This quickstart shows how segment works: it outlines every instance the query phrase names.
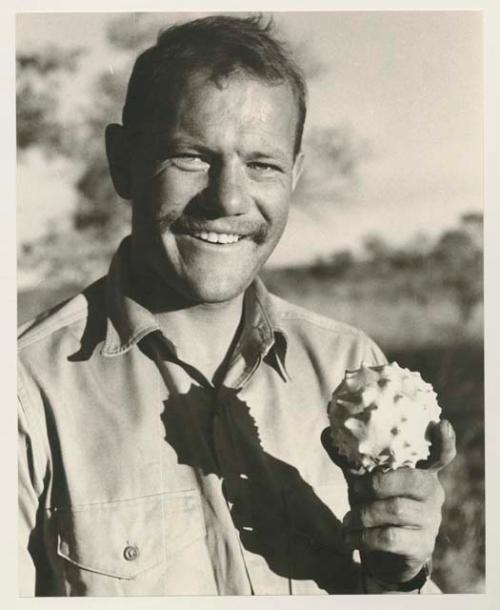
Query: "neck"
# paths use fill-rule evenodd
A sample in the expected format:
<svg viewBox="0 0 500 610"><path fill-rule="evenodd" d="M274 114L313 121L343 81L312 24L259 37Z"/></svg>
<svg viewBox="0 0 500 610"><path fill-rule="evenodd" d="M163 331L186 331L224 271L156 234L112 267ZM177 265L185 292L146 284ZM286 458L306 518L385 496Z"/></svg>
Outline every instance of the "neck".
<svg viewBox="0 0 500 610"><path fill-rule="evenodd" d="M239 295L236 299L226 303L208 304L198 304L187 308L157 313L156 317L164 334L176 344L179 358L197 368L204 376L215 384L222 378L226 370L227 364L239 336L242 323L243 301L243 295Z"/></svg>
<svg viewBox="0 0 500 610"><path fill-rule="evenodd" d="M134 298L153 313L166 337L174 343L177 348L179 358L200 370L206 378L213 381L224 372L227 360L237 340L242 321L244 293L229 301L218 303L198 303L189 301L167 285L159 283L156 278L148 277L144 272L134 273Z"/></svg>
<svg viewBox="0 0 500 610"><path fill-rule="evenodd" d="M155 313L156 319L176 344L176 338L186 337L189 341L193 341L193 337L197 337L196 342L217 337L219 341L225 337L232 339L242 318L243 300L243 293L231 301L220 303L200 303L181 308L159 311Z"/></svg>

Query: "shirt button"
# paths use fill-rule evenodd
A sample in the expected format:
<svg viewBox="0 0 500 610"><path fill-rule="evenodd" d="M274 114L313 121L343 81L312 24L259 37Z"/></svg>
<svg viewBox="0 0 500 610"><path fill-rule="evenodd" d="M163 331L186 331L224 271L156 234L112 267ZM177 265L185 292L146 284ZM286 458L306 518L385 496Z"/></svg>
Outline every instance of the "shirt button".
<svg viewBox="0 0 500 610"><path fill-rule="evenodd" d="M123 554L124 558L128 561L132 561L136 560L139 554L139 551L137 547L132 545L129 545L125 547Z"/></svg>

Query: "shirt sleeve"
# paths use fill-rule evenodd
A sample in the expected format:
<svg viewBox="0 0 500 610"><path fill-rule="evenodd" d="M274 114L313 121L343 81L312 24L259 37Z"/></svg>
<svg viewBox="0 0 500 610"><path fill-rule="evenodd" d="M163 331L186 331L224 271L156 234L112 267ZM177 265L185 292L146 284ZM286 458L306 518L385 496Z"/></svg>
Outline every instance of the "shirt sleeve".
<svg viewBox="0 0 500 610"><path fill-rule="evenodd" d="M370 366L380 365L387 364L388 361L385 355L379 346L372 339L365 335L363 335L364 339L364 354L363 361L365 365Z"/></svg>
<svg viewBox="0 0 500 610"><path fill-rule="evenodd" d="M34 551L35 543L37 536L36 528L39 505L39 498L43 490L43 469L40 457L36 452L34 435L22 404L19 399L18 420L18 495L19 505L18 528L18 590L20 596L34 596L36 587L36 573Z"/></svg>

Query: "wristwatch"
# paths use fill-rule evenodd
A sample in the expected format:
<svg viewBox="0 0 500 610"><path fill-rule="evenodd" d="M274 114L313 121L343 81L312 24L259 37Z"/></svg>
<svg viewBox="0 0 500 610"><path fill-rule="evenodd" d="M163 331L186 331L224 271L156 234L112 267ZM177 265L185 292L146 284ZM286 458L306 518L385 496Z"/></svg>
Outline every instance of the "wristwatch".
<svg viewBox="0 0 500 610"><path fill-rule="evenodd" d="M365 593L420 593L422 588L429 579L431 574L432 566L432 562L430 558L424 564L419 572L410 580L402 583L392 584L383 583L374 577L363 567L363 588Z"/></svg>

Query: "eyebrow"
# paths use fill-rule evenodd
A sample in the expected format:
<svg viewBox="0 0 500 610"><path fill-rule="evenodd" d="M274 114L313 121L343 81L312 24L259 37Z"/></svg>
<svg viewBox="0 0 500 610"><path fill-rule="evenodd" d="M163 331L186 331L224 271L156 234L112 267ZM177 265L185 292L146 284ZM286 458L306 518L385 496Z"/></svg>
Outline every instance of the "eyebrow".
<svg viewBox="0 0 500 610"><path fill-rule="evenodd" d="M164 145L169 150L173 150L184 147L195 149L208 156L212 156L218 153L213 149L199 142L196 137L186 136L179 136L175 137L171 140L168 139L167 133L163 139L161 135L158 138L159 143ZM275 159L287 164L290 162L286 154L281 149L271 146L269 148L261 149L251 149L245 153L245 158L258 159Z"/></svg>
<svg viewBox="0 0 500 610"><path fill-rule="evenodd" d="M207 154L213 154L213 151L208 147L202 144L194 138L186 137L182 136L171 139L169 139L168 134L158 135L157 141L159 144L165 146L168 150L172 150L184 147L189 148L193 148Z"/></svg>
<svg viewBox="0 0 500 610"><path fill-rule="evenodd" d="M248 156L254 159L275 159L283 162L288 164L289 160L285 154L280 149L274 148L270 148L270 149L263 151L256 150L250 153Z"/></svg>

